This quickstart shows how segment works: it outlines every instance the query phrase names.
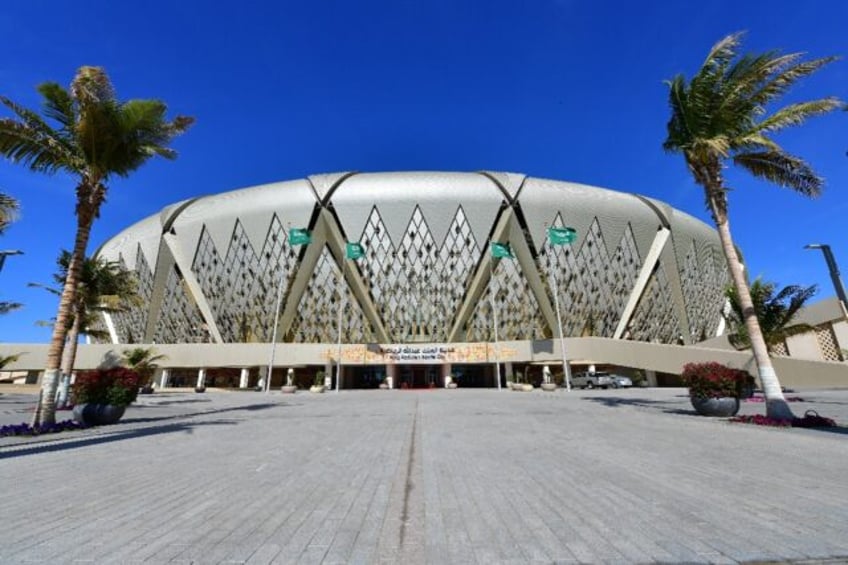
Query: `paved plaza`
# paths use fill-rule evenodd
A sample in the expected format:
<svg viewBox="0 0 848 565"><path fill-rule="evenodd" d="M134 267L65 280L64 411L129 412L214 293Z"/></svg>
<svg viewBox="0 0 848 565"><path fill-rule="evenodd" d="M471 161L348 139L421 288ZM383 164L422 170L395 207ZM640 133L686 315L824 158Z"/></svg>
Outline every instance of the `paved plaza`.
<svg viewBox="0 0 848 565"><path fill-rule="evenodd" d="M167 392L140 398L117 425L35 438L0 438L0 468L2 475L0 563L549 563L630 563L847 562L848 550L848 430L772 429L695 416L682 388L534 393L460 389L424 391L343 391L339 393ZM810 409L848 424L848 390L795 392L805 401L792 404L798 415ZM0 424L26 421L35 396L7 386L0 391ZM742 413L763 413L763 404L745 403Z"/></svg>

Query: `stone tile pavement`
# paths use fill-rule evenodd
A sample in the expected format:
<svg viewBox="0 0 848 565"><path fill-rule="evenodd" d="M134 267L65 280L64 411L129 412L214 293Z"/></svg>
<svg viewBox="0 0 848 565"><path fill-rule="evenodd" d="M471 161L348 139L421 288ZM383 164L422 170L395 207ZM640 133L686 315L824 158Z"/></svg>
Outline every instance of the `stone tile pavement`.
<svg viewBox="0 0 848 565"><path fill-rule="evenodd" d="M625 563L848 562L848 432L761 428L694 416L683 389L646 389L533 393L460 389L428 391L343 391L337 394L230 392L167 392L141 398L118 425L36 438L0 438L0 518L0 563ZM848 390L794 392L805 401L792 404L799 415L809 408L848 424ZM0 392L0 424L24 421L35 396L4 387ZM762 413L763 404L745 403L743 413Z"/></svg>

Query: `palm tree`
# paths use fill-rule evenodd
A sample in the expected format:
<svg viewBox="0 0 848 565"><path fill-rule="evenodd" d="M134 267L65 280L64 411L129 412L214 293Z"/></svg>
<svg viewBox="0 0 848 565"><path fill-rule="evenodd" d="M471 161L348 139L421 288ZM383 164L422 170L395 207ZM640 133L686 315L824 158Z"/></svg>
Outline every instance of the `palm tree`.
<svg viewBox="0 0 848 565"><path fill-rule="evenodd" d="M0 154L37 172L52 174L62 171L76 177L76 209L77 225L73 248L49 347L39 403L33 415L33 424L55 422L54 397L58 382L61 355L75 302L75 297L92 225L99 214L107 193L107 183L115 176L126 177L155 155L173 160L177 153L166 146L176 137L186 131L193 122L193 118L178 116L171 121L166 120L166 106L162 101L134 99L124 102L118 100L110 80L102 68L85 66L78 70L68 90L53 82L44 83L37 88L43 99L43 117L1 95L0 102L14 113L16 117L0 119Z"/></svg>
<svg viewBox="0 0 848 565"><path fill-rule="evenodd" d="M143 348L139 347L123 351L123 360L125 365L139 374L140 382L145 384L142 386L150 386L152 378L158 366L157 362L168 358L164 355L154 355L154 348Z"/></svg>
<svg viewBox="0 0 848 565"><path fill-rule="evenodd" d="M61 364L62 376L59 397L61 403L66 399L71 374L74 369L79 337L82 333L94 337L103 337L107 335L95 328L101 313L118 312L124 310L127 304L138 300L136 279L134 274L122 267L120 263L98 258L86 258L83 262L72 314L69 324ZM66 281L72 254L66 250L62 250L57 261L58 270L53 276L56 287L33 283L29 285L43 288L49 292L61 296Z"/></svg>
<svg viewBox="0 0 848 565"><path fill-rule="evenodd" d="M777 291L777 283L765 281L758 277L750 286L750 293L761 331L769 353L773 353L774 347L785 342L787 337L811 331L812 327L805 323L794 323L796 316L810 298L817 293L817 285L803 287L799 285L789 285ZM743 310L736 288L731 287L725 292L731 308L727 316L733 331L728 337L731 344L738 349L746 349L752 347L746 326L743 320Z"/></svg>
<svg viewBox="0 0 848 565"><path fill-rule="evenodd" d="M667 152L682 153L695 182L704 189L708 208L716 225L733 283L741 304L743 317L765 395L768 416L783 419L793 417L769 357L740 261L734 246L728 219L728 190L722 170L729 163L740 167L757 177L794 190L803 195L812 197L819 194L823 181L805 161L785 151L769 137L771 133L803 123L807 118L829 112L840 107L840 100L833 98L794 103L767 114L766 106L780 98L794 83L833 61L833 56L804 62L802 53L782 55L776 52L740 55L741 33L728 36L715 44L701 67L689 82L681 74L668 81L671 116L667 126L668 136L663 145Z"/></svg>

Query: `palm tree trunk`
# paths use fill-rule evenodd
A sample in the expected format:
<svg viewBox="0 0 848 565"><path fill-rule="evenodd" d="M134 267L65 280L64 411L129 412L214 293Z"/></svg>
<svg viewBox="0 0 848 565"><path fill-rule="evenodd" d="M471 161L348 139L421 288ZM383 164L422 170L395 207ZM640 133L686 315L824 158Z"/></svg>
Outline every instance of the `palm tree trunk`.
<svg viewBox="0 0 848 565"><path fill-rule="evenodd" d="M48 351L45 370L42 379L40 398L33 415L32 426L55 424L55 399L59 381L61 358L68 331L68 322L73 313L77 287L93 222L99 211L99 202L95 208L87 205L92 193L99 191L80 185L78 189L77 220L77 229L73 251L71 256Z"/></svg>
<svg viewBox="0 0 848 565"><path fill-rule="evenodd" d="M772 364L758 321L748 285L731 236L724 192L720 189L716 190L708 190L708 198L726 260L742 309L744 322L750 338L752 352L757 366L759 378L765 395L767 417L779 419L793 419L794 415L785 399L777 376Z"/></svg>
<svg viewBox="0 0 848 565"><path fill-rule="evenodd" d="M84 305L78 305L74 317L74 321L68 333L63 355L62 368L62 376L59 388L58 400L57 407L62 408L67 404L68 398L68 392L71 376L74 368L82 319L84 315Z"/></svg>

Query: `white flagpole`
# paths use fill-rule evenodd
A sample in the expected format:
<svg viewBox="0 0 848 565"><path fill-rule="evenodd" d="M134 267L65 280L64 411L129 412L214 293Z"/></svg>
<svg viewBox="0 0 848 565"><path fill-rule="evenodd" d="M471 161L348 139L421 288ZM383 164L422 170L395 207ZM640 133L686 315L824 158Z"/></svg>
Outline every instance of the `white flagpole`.
<svg viewBox="0 0 848 565"><path fill-rule="evenodd" d="M552 289L554 296L555 305L560 341L561 354L562 358L563 374L567 391L571 391L571 380L570 369L567 362L564 337L558 295L558 287L556 273L553 267L552 259L549 264L551 273ZM554 254L554 246L550 245L551 253Z"/></svg>
<svg viewBox="0 0 848 565"><path fill-rule="evenodd" d="M497 386L498 390L501 390L501 384L499 360L498 325L497 316L497 310L495 297L496 293L495 288L493 270L494 272L494 263L495 257L490 257L490 287L492 290L490 294L491 306L493 314L494 333L495 355L495 362Z"/></svg>
<svg viewBox="0 0 848 565"><path fill-rule="evenodd" d="M344 251L345 254L342 259L343 262L339 287L339 302L338 325L338 343L335 392L339 392L340 388L342 361L341 363L342 347L342 325L344 305L346 301L346 294L343 290L343 286L345 281L345 272L347 261L346 253L347 253L346 247Z"/></svg>
<svg viewBox="0 0 848 565"><path fill-rule="evenodd" d="M276 301L274 323L272 334L270 360L265 382L264 391L266 394L270 392L270 383L274 364L276 344L278 326L283 292L283 281L285 273L284 270L280 277Z"/></svg>

